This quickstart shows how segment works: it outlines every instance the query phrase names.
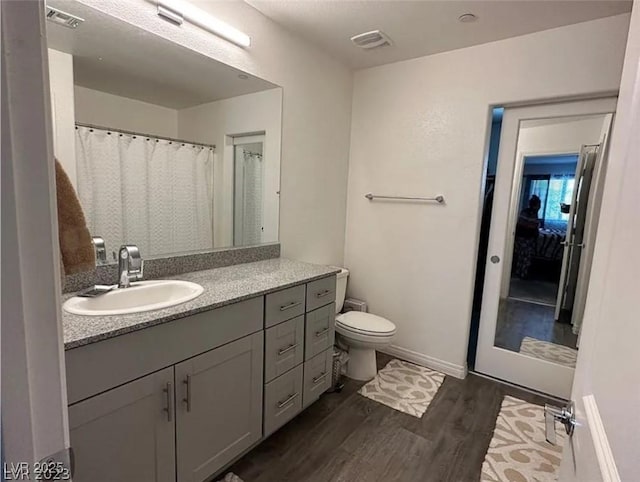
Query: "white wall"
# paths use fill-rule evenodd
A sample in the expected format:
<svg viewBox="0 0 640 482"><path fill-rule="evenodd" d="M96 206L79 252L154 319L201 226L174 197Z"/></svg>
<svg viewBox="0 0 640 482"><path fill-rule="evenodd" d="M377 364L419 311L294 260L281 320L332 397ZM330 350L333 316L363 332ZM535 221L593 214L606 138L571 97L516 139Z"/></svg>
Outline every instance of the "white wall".
<svg viewBox="0 0 640 482"><path fill-rule="evenodd" d="M367 300L371 311L391 319L398 327L395 343L395 353L458 375L463 375L468 341L481 205L483 170L491 119L490 106L529 101L616 91L619 84L629 16L622 15L360 71L355 74L352 116L345 264L351 270L348 295ZM362 196L367 193L426 196L444 194L447 205L392 203L371 203Z"/></svg>
<svg viewBox="0 0 640 482"><path fill-rule="evenodd" d="M283 87L281 196L280 215L280 238L283 256L311 262L338 264L343 262L346 196L349 148L349 132L351 108L352 74L348 68L278 25L244 2L227 2L195 1L191 2L215 16L250 35L252 39L251 47L243 49L187 23L178 27L158 18L155 3L138 0L79 0L83 3L215 59L279 85Z"/></svg>
<svg viewBox="0 0 640 482"><path fill-rule="evenodd" d="M528 124L526 120L521 126L518 138L517 153L526 155L537 154L578 153L583 144L595 144L599 142L605 115L596 115L585 118L579 118L572 121L551 123L542 125Z"/></svg>
<svg viewBox="0 0 640 482"><path fill-rule="evenodd" d="M265 167L264 202L264 239L268 242L278 241L279 200L280 180L282 89L278 88L265 91L213 102L178 111L178 137L199 142L212 143L216 145L216 157L214 169L214 217L215 221L214 238L214 247L227 247L233 245L233 182L234 178L233 149L231 136L261 132L265 133L264 157Z"/></svg>
<svg viewBox="0 0 640 482"><path fill-rule="evenodd" d="M77 178L74 129L75 123L73 77L73 55L48 48L50 90L52 109L53 133L54 154L64 168L72 183L75 187Z"/></svg>
<svg viewBox="0 0 640 482"><path fill-rule="evenodd" d="M75 85L74 89L75 93L75 110L76 122L126 130L148 134L176 138L178 132L177 121L178 117L177 110L108 93Z"/></svg>

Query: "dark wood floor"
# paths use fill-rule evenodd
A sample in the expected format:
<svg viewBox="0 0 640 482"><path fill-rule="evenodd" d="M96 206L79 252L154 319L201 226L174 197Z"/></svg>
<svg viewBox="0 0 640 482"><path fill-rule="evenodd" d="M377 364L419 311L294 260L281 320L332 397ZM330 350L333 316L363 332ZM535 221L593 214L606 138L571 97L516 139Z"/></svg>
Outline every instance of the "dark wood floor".
<svg viewBox="0 0 640 482"><path fill-rule="evenodd" d="M502 400L505 395L512 395L533 403L544 404L544 398L471 374L462 380L447 376L423 417L419 419L377 403L356 393L362 384L348 379L342 392L322 395L321 399L229 468L246 482L319 482L342 481L462 482L479 480L481 468L493 431ZM379 354L378 364L383 367L390 358Z"/></svg>
<svg viewBox="0 0 640 482"><path fill-rule="evenodd" d="M573 334L571 325L566 323L559 323L554 320L554 307L507 298L506 300L501 300L496 326L495 346L518 352L523 338L527 336L540 340L575 348L577 344L577 335Z"/></svg>
<svg viewBox="0 0 640 482"><path fill-rule="evenodd" d="M558 292L558 281L554 282L541 280L524 280L516 277L512 277L510 282L509 293L509 297L543 303L555 306Z"/></svg>

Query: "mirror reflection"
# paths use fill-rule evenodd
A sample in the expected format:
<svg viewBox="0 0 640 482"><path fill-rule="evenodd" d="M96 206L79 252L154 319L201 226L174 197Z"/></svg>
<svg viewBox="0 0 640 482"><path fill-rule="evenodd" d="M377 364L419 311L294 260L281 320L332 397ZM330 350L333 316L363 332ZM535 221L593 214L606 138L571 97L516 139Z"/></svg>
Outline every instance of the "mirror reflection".
<svg viewBox="0 0 640 482"><path fill-rule="evenodd" d="M81 27L74 29L47 22L54 135L54 152L76 188L92 235L105 241L100 262L113 262L113 253L123 244L136 244L145 258L238 246L278 242L282 89L275 85L176 45L76 2L65 1L63 8L85 19Z"/></svg>
<svg viewBox="0 0 640 482"><path fill-rule="evenodd" d="M601 181L603 169L600 144L602 135L609 124L605 114L530 120L520 122L515 163L508 231L505 247L500 303L495 338L495 346L574 368L577 355L578 341L590 266L586 262L589 256L583 256L586 238L595 236L597 218L593 214L595 206L600 202L597 183Z"/></svg>

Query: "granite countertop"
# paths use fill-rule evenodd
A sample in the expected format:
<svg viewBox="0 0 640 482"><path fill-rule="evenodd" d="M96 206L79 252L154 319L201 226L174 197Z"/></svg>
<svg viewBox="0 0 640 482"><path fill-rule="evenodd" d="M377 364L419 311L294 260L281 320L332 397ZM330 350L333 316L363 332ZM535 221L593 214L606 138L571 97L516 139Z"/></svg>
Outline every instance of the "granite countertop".
<svg viewBox="0 0 640 482"><path fill-rule="evenodd" d="M194 282L203 286L204 292L194 300L164 309L124 315L94 316L75 315L62 311L65 350L71 349L199 313L302 283L325 277L338 272L339 268L312 264L280 258L188 273L170 277L165 279L177 279ZM65 300L75 295L64 295Z"/></svg>

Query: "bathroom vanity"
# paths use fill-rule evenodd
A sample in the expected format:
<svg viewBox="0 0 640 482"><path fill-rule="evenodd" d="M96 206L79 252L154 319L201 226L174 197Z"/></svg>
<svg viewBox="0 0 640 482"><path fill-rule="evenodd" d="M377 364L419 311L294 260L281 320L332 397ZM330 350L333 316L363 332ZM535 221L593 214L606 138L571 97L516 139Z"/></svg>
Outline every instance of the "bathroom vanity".
<svg viewBox="0 0 640 482"><path fill-rule="evenodd" d="M199 481L208 479L283 425L320 397L330 387L335 310L336 269L281 259L270 260L185 274L178 279L196 282L204 287L204 293L197 299L171 308L128 315L93 317L64 314L66 361L71 444L75 454L76 481Z"/></svg>

